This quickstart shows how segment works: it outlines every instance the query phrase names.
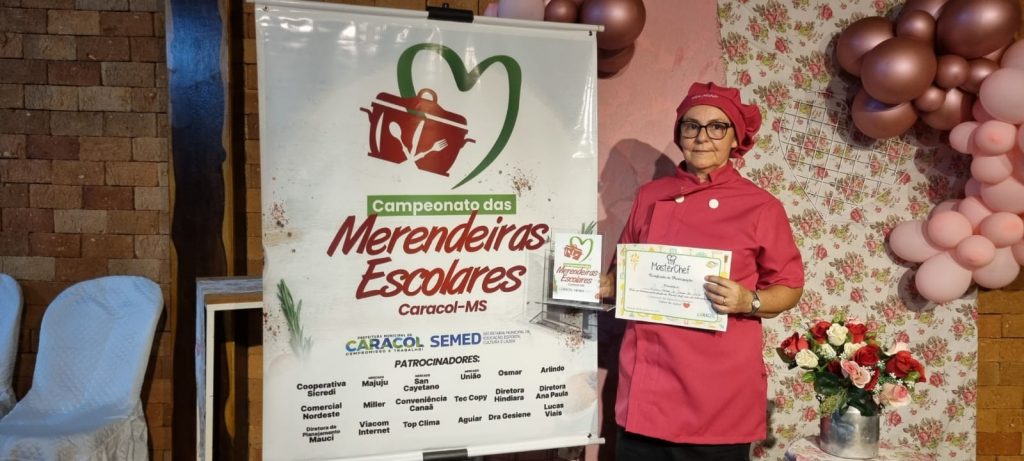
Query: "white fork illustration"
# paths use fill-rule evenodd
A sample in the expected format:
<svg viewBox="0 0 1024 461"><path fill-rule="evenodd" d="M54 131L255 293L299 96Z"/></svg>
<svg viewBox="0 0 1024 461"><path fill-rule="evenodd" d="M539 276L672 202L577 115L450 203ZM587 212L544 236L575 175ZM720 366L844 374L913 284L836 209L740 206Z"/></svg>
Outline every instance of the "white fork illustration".
<svg viewBox="0 0 1024 461"><path fill-rule="evenodd" d="M422 152L416 154L414 161L417 161L429 154L438 151L442 150L447 147L448 143L447 139L441 139L436 141L430 148Z"/></svg>

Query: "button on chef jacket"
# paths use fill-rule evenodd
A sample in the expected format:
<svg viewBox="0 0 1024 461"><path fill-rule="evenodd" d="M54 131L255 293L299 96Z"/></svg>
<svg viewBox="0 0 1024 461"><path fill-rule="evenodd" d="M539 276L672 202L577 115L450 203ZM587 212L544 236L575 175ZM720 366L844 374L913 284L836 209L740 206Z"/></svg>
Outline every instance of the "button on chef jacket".
<svg viewBox="0 0 1024 461"><path fill-rule="evenodd" d="M628 321L620 351L619 380L616 405L616 420L626 431L678 443L709 444L746 443L765 439L767 384L760 319L741 315L729 315L726 332L720 332L634 321ZM750 290L777 284L799 289L804 283L802 260L794 241L784 208L778 200L743 177L728 163L712 173L704 184L680 165L674 176L655 180L641 187L620 239L620 243L646 243L727 250L732 252L730 278Z"/></svg>

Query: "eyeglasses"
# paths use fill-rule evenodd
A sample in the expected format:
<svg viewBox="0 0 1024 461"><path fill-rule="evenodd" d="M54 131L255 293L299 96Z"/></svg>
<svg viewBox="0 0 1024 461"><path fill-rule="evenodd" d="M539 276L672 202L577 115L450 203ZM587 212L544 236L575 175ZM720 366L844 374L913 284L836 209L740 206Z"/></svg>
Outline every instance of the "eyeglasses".
<svg viewBox="0 0 1024 461"><path fill-rule="evenodd" d="M720 140L724 138L732 124L718 121L712 121L705 125L702 125L694 121L687 120L680 123L680 137L687 139L698 138L701 129L705 130L709 138L713 140Z"/></svg>

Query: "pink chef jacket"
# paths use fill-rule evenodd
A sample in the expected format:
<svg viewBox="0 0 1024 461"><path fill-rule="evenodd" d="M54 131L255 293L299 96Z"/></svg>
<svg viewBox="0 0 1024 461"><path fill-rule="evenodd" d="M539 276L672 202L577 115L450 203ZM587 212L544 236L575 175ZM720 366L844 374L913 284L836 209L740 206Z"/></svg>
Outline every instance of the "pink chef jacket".
<svg viewBox="0 0 1024 461"><path fill-rule="evenodd" d="M718 332L633 321L628 322L620 351L619 378L616 406L616 422L629 432L678 443L711 444L747 443L765 438L767 386L760 318L730 314L726 332ZM640 187L619 243L648 243L732 250L731 278L750 290L771 285L783 285L795 288L803 287L804 275L801 256L795 244L784 208L778 200L743 177L728 163L708 176L708 182L701 184L696 176L678 166L675 176L658 179Z"/></svg>

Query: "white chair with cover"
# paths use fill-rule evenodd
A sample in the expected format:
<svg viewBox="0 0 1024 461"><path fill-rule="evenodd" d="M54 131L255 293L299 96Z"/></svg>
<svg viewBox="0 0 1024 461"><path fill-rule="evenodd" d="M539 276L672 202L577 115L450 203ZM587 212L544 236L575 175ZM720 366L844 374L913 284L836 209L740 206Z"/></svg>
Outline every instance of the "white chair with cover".
<svg viewBox="0 0 1024 461"><path fill-rule="evenodd" d="M147 427L140 396L156 325L163 305L161 290L155 283L143 277L125 276L109 276L77 283L57 296L44 313L32 386L26 395L0 423L0 460L148 460Z"/></svg>
<svg viewBox="0 0 1024 461"><path fill-rule="evenodd" d="M0 417L8 413L15 404L16 398L12 385L12 381L17 355L21 314L23 301L19 284L9 275L0 273Z"/></svg>

